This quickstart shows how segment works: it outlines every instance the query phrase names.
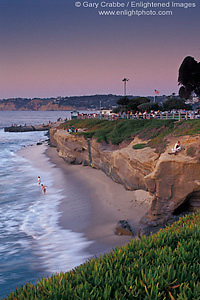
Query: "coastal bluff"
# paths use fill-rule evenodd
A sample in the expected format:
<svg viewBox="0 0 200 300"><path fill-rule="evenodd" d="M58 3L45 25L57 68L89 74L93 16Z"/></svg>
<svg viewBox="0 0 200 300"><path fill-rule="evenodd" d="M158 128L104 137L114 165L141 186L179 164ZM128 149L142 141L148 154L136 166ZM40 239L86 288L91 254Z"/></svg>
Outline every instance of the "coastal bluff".
<svg viewBox="0 0 200 300"><path fill-rule="evenodd" d="M65 130L54 127L50 129L50 144L57 148L59 156L69 163L74 164L78 164L89 165L104 172L115 181L123 185L125 189L132 190L142 189L149 192L152 197L151 207L145 216L140 221L142 234L147 234L151 231L156 231L157 228L173 221L177 218L176 216L185 211L193 211L200 208L200 134L190 135L180 137L182 148L181 152L176 155L168 155L177 140L177 137L171 136L167 137L168 145L164 152L160 154L156 152L154 148L146 147L142 149L133 149L133 145L143 142L137 137L133 138L131 142L127 143L123 143L119 146L115 146L97 142L95 138L87 139L82 135L74 134L70 134Z"/></svg>

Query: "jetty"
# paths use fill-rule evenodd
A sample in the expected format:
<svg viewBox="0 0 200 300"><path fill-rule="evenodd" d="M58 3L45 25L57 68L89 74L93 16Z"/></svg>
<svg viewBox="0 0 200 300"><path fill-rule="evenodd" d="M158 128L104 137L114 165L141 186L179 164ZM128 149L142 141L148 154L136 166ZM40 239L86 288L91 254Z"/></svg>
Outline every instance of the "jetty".
<svg viewBox="0 0 200 300"><path fill-rule="evenodd" d="M4 130L6 132L22 132L39 131L48 131L51 125L52 124L44 124L40 125L33 125L35 126L29 125L13 125L9 127L5 127Z"/></svg>

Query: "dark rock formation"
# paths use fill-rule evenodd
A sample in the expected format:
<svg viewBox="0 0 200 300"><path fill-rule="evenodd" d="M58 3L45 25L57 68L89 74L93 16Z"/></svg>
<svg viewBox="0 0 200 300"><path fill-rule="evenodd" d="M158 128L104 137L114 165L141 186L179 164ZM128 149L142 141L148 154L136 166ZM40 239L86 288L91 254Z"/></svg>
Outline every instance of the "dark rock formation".
<svg viewBox="0 0 200 300"><path fill-rule="evenodd" d="M49 130L50 126L48 125L40 125L30 126L32 125L28 126L27 125L21 126L21 125L19 126L15 126L5 127L4 130L6 132L21 132L38 131L45 131Z"/></svg>
<svg viewBox="0 0 200 300"><path fill-rule="evenodd" d="M132 236L133 234L132 228L131 227L127 220L122 220L118 221L118 222L116 226L115 231L117 235L128 235Z"/></svg>

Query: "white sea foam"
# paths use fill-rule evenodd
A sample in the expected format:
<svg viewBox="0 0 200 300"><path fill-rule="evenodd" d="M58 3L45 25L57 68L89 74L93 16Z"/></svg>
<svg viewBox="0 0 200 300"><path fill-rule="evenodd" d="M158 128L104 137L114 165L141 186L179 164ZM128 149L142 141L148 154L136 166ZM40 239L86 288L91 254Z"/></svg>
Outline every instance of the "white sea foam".
<svg viewBox="0 0 200 300"><path fill-rule="evenodd" d="M2 284L6 282L6 280L4 278L4 274L2 273L0 273L0 284Z"/></svg>
<svg viewBox="0 0 200 300"><path fill-rule="evenodd" d="M84 261L88 256L85 250L89 243L82 234L74 233L70 231L62 229L58 226L58 222L60 215L58 206L63 196L63 190L53 189L52 180L53 177L52 172L44 172L42 168L38 169L33 168L30 162L15 154L19 150L24 147L46 139L44 132L7 133L0 129L0 297L3 298L17 287L28 281L36 281L38 277L50 275L52 272L56 272L68 270ZM21 124L41 124L41 123L55 120L59 117L66 117L66 112L5 112L0 112L0 128L8 126L12 123ZM37 184L37 177L39 175L45 180L44 184L48 186L46 195L42 195L41 189Z"/></svg>
<svg viewBox="0 0 200 300"><path fill-rule="evenodd" d="M28 164L24 164L21 168L32 174L40 174L42 178L45 178L45 183L48 187L45 195L42 194L39 186L35 182L34 186L40 193L37 197L31 204L28 209L19 229L34 239L29 241L32 252L40 258L40 262L45 269L52 273L66 271L82 263L87 259L89 255L85 250L91 242L87 241L83 234L73 232L69 230L63 229L58 225L59 219L61 213L58 210L59 205L64 196L62 190L55 189L52 184L52 178L53 174L34 168Z"/></svg>
<svg viewBox="0 0 200 300"><path fill-rule="evenodd" d="M1 200L2 205L0 206L1 220L1 238L14 236L19 237L19 232L26 233L27 240L17 238L10 243L8 242L0 247L0 256L3 255L5 259L18 253L23 249L30 250L33 255L37 258L33 263L37 269L37 265L50 273L52 273L69 270L85 261L89 256L85 249L89 246L91 242L87 241L83 234L73 232L69 230L63 229L58 225L60 214L58 207L64 196L63 190L59 190L53 187L53 173L39 170L31 165L29 161L15 154L14 154L10 163L13 163L15 171L5 176L2 180L12 182L12 185L7 184L4 188L4 195ZM47 185L47 193L43 195L40 186L37 185L37 174L41 174L41 178L45 178L45 185Z"/></svg>

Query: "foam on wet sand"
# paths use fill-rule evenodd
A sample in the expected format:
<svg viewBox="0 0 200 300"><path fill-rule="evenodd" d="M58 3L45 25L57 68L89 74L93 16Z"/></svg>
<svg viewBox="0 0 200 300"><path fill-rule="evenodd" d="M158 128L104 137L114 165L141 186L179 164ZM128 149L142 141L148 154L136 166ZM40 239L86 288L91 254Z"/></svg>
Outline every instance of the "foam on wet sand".
<svg viewBox="0 0 200 300"><path fill-rule="evenodd" d="M118 236L114 234L115 227L118 221L123 219L128 220L133 227L134 232L137 233L139 226L139 220L148 211L151 201L151 196L146 192L141 190L135 191L126 191L123 186L115 182L99 170L94 169L88 166L76 165L70 165L60 158L55 148L48 147L43 145L24 148L20 151L20 155L31 161L33 165L39 169L49 172L53 172L53 185L55 189L62 190L63 195L59 207L60 213L59 224L63 229L67 229L79 233L83 233L87 240L94 242L88 244L87 249L91 256L106 253L117 246L121 246L126 244L134 237L126 236ZM36 182L37 176L41 174L36 174Z"/></svg>

